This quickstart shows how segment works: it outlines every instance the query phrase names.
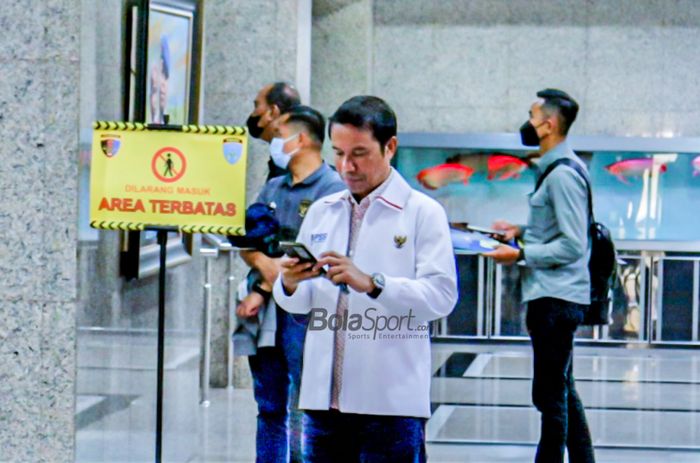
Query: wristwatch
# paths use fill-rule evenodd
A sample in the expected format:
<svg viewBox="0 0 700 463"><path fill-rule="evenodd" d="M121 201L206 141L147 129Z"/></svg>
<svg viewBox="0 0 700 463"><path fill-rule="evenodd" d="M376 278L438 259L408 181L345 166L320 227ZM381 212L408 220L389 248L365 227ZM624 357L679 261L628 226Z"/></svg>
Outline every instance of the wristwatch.
<svg viewBox="0 0 700 463"><path fill-rule="evenodd" d="M252 285L251 290L261 295L262 295L266 302L268 301L271 296L271 292L266 290L261 287L260 282L257 281Z"/></svg>
<svg viewBox="0 0 700 463"><path fill-rule="evenodd" d="M383 274L379 273L373 273L371 276L371 280L374 285L375 286L373 290L367 293L370 298L375 299L380 295L383 290L385 286L385 279Z"/></svg>

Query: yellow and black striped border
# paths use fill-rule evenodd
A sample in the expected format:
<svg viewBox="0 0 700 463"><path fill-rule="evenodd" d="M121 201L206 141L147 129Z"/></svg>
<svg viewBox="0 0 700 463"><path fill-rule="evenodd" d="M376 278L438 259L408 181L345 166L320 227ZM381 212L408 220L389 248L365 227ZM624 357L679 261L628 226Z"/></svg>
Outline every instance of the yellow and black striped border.
<svg viewBox="0 0 700 463"><path fill-rule="evenodd" d="M144 223L130 222L108 221L103 221L95 220L90 222L90 227L98 229L114 230L129 231L140 231L144 230L146 225Z"/></svg>
<svg viewBox="0 0 700 463"><path fill-rule="evenodd" d="M245 135L248 130L244 127L233 126L211 125L187 125L182 127L182 132L189 133L219 134L240 135Z"/></svg>
<svg viewBox="0 0 700 463"><path fill-rule="evenodd" d="M244 235L244 231L242 227L214 226L201 226L186 225L177 227L183 232L186 233L207 233L225 235L238 235L236 236Z"/></svg>
<svg viewBox="0 0 700 463"><path fill-rule="evenodd" d="M147 129L146 124L137 122L136 123L130 122L101 121L95 121L93 124L93 129L113 130L132 131L143 131Z"/></svg>
<svg viewBox="0 0 700 463"><path fill-rule="evenodd" d="M248 132L246 127L236 126L210 125L184 125L179 127L182 133L197 133L221 135L244 135ZM149 130L148 125L143 123L107 121L95 121L93 124L93 129L131 131L142 131Z"/></svg>
<svg viewBox="0 0 700 463"><path fill-rule="evenodd" d="M243 227L193 225L182 225L176 227L181 231L185 233L208 233L224 235L244 235ZM144 223L132 222L104 221L94 220L89 223L92 228L109 230L132 231L143 231L148 225Z"/></svg>

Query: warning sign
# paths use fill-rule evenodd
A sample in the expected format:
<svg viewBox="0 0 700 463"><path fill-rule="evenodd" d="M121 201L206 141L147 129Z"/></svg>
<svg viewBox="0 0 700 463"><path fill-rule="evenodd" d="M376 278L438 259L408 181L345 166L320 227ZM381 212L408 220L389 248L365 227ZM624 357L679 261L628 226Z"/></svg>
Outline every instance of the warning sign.
<svg viewBox="0 0 700 463"><path fill-rule="evenodd" d="M128 230L141 230L148 226L175 226L185 232L213 233L239 235L244 233L245 209L245 183L247 144L246 130L240 127L220 126L185 126L179 131L149 130L144 123L94 122L90 201L91 225L96 228Z"/></svg>
<svg viewBox="0 0 700 463"><path fill-rule="evenodd" d="M168 183L174 182L180 179L185 173L187 163L184 155L181 151L174 147L169 146L158 150L153 157L152 164L152 169L155 176L158 180Z"/></svg>

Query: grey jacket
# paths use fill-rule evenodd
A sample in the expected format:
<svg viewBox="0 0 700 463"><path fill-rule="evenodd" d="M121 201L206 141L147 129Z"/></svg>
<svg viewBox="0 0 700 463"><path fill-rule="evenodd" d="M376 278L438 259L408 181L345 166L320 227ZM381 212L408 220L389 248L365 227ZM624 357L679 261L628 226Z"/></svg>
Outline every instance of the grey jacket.
<svg viewBox="0 0 700 463"><path fill-rule="evenodd" d="M580 175L568 166L560 165L548 175L537 192L531 193L529 199L530 208L528 222L524 229L523 239L524 243L525 263L522 273L523 302L545 297L556 298L580 304L590 304L590 279L588 269L589 256L587 187ZM539 169L542 174L550 164L561 158L570 158L582 165L585 170L585 165L564 141L546 153L539 162Z"/></svg>
<svg viewBox="0 0 700 463"><path fill-rule="evenodd" d="M300 182L294 184L291 173L271 179L265 184L256 201L270 205L274 204L275 216L289 239L293 240L296 236L305 214L311 204L319 198L335 192L345 190L346 186L338 174L324 161L317 170ZM267 306L261 309L256 318L245 320L239 320L233 335L234 349L235 355L252 355L256 353L256 347L275 346L277 322L277 308L272 297ZM247 277L247 281L239 287L239 299L245 298L254 281L259 280L259 273L255 270L251 270Z"/></svg>
<svg viewBox="0 0 700 463"><path fill-rule="evenodd" d="M270 347L275 345L276 328L277 324L276 309L276 305L273 298L270 298L267 305L259 311L257 318L245 319L234 316L232 322L236 322L232 336L234 356L247 356L256 354L258 347ZM248 281L244 280L238 286L237 302L239 302L248 295Z"/></svg>

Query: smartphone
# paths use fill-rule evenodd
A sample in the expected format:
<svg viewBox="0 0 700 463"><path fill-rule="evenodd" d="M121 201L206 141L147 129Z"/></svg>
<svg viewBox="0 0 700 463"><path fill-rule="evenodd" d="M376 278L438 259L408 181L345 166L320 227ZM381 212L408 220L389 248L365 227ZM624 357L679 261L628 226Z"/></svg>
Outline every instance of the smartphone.
<svg viewBox="0 0 700 463"><path fill-rule="evenodd" d="M290 257L299 259L300 262L304 263L308 262L313 264L317 263L317 260L313 254L308 249L303 243L285 241L281 241L280 246L281 250L288 256ZM325 269L321 268L321 274L325 273Z"/></svg>
<svg viewBox="0 0 700 463"><path fill-rule="evenodd" d="M471 231L477 232L485 234L493 235L502 237L506 235L505 231L496 230L483 227L475 226L471 225L467 225L466 228Z"/></svg>
<svg viewBox="0 0 700 463"><path fill-rule="evenodd" d="M303 243L296 242L280 241L280 247L289 257L298 258L300 262L309 262L314 264L318 262L314 255L308 249ZM343 292L348 293L349 291L347 286L345 283L341 283L338 285ZM324 276L326 272L324 268L320 268L320 274Z"/></svg>

